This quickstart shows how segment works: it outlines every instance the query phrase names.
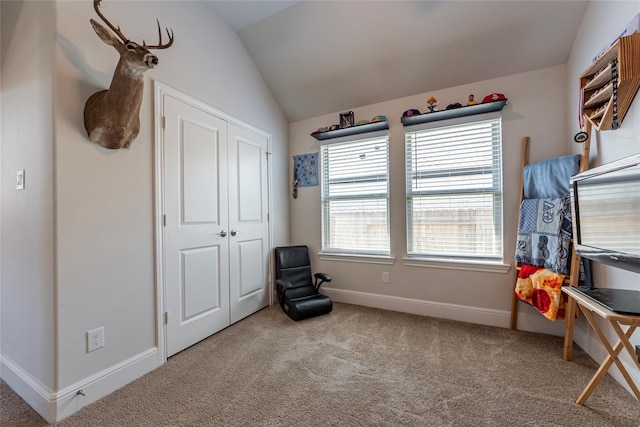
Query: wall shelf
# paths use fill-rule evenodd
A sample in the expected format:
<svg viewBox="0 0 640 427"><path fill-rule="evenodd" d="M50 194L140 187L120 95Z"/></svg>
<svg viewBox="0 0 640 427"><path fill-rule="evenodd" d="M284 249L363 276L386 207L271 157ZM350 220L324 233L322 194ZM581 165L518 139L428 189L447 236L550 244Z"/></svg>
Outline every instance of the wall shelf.
<svg viewBox="0 0 640 427"><path fill-rule="evenodd" d="M640 86L640 33L630 35L620 38L588 67L580 76L581 101L580 102L581 114L598 130L616 129L624 118ZM614 110L613 106L614 100L613 87L612 64L613 60L617 60L618 77L617 82L617 123L614 119L613 114Z"/></svg>
<svg viewBox="0 0 640 427"><path fill-rule="evenodd" d="M380 121L382 122L377 122L361 125L352 126L347 128L342 128L325 132L311 133L311 136L320 141L330 139L378 131L389 129L388 123L385 121Z"/></svg>
<svg viewBox="0 0 640 427"><path fill-rule="evenodd" d="M507 101L505 98L504 100L500 100L447 110L439 111L413 116L408 116L401 119L403 125L408 126L443 120L480 114L502 110Z"/></svg>

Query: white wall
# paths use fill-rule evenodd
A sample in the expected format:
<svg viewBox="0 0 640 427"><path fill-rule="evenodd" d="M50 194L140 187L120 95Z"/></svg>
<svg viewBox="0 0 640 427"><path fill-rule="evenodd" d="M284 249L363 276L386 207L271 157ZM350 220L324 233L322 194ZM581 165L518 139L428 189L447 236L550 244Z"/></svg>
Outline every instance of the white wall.
<svg viewBox="0 0 640 427"><path fill-rule="evenodd" d="M157 36L156 17L175 32L175 43L170 49L157 51L160 66L146 73L140 134L129 149L110 151L88 141L83 124L84 101L94 92L108 87L118 58L116 50L99 40L88 21L97 18L90 1L27 2L8 6L3 0L2 139L2 349L15 362L2 378L20 374L9 384L49 421L62 418L160 364L156 349L156 296L154 240L154 154L153 79L198 99L271 135L273 245L288 243L287 172L287 122L236 33L200 2L160 1L128 2L105 2L102 11L134 41L154 43ZM86 331L104 325L105 347L91 353L86 353ZM27 169L27 191L21 193L11 189L17 168ZM37 397L27 396L33 379L44 384ZM78 388L83 388L87 397L75 396Z"/></svg>
<svg viewBox="0 0 640 427"><path fill-rule="evenodd" d="M407 266L401 260L406 256L405 229L404 134L400 118L405 109L414 108L424 111L427 98L433 94L440 102L440 109L453 102L466 103L468 95L473 93L478 100L493 92L504 93L510 101L503 110L504 218L504 263L511 264L514 252L519 199L519 186L521 170L521 141L524 136L531 136L530 160L535 161L567 154L568 148L564 140L566 133L566 104L563 95L566 91L566 71L564 65L408 97L353 109L356 121L382 114L388 116L390 128L391 222L391 254L396 260L392 266L360 263L314 260L315 268L330 273L335 278L328 289L336 289L332 296L340 300L478 323L508 326L513 288L513 273L481 272ZM321 248L320 187L299 188L297 200L291 200L291 229L292 243L306 243L317 253ZM319 151L319 143L309 134L317 128L337 123L340 111L333 114L290 123L290 163L292 155ZM540 321L541 316L530 307L520 304L519 328L540 330L558 334L563 334L563 323ZM391 283L387 285L381 283L381 271L390 271Z"/></svg>
<svg viewBox="0 0 640 427"><path fill-rule="evenodd" d="M0 262L0 353L3 379L16 374L29 376L36 387L45 392L55 390L55 311L54 300L55 274L53 244L54 240L52 96L53 42L55 35L55 5L49 2L2 2L1 49L1 123L2 143L1 147L2 173L0 228L2 255ZM16 191L16 172L22 168L26 173L26 190Z"/></svg>
<svg viewBox="0 0 640 427"><path fill-rule="evenodd" d="M632 1L607 2L603 1L592 1L587 9L570 55L567 65L567 76L568 80L567 101L568 106L567 123L568 130L567 141L572 141L572 137L579 129L578 119L579 75L592 63L592 59L618 36L635 15L640 14L640 2ZM640 152L640 92L636 96L619 129L592 133L591 148L591 168ZM592 263L594 285L600 287L608 287L640 290L640 274L634 273L596 263ZM580 346L586 349L597 361L601 361L606 354L598 339L583 318L578 320L576 332L576 339ZM580 145L567 142L568 149L577 154L580 149ZM636 383L640 383L640 375L635 368L628 369L636 378ZM636 333L632 340L633 345L640 344L640 336ZM626 384L614 368L613 371L619 382ZM622 358L628 361L627 366L631 366L625 351ZM603 326L606 331L610 328Z"/></svg>

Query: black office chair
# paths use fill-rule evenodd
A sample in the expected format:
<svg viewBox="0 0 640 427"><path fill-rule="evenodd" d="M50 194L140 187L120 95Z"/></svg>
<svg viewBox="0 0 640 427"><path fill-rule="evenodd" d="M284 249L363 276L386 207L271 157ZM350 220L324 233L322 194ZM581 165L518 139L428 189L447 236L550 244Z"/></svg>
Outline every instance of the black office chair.
<svg viewBox="0 0 640 427"><path fill-rule="evenodd" d="M293 320L300 320L332 312L332 300L327 296L319 293L320 286L325 282L331 282L332 278L327 273L314 273L315 284L312 280L311 268L308 247L304 245L275 248L276 282L278 300L283 311Z"/></svg>

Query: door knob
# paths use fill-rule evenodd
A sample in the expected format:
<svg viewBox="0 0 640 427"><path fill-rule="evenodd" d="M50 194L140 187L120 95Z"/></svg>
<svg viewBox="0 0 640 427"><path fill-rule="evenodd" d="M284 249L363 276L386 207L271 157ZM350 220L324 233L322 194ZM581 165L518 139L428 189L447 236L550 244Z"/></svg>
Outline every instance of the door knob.
<svg viewBox="0 0 640 427"><path fill-rule="evenodd" d="M230 232L231 236L236 236L238 232L235 230L231 230Z"/></svg>
<svg viewBox="0 0 640 427"><path fill-rule="evenodd" d="M217 234L224 238L225 237L227 236L227 232L223 230Z"/></svg>

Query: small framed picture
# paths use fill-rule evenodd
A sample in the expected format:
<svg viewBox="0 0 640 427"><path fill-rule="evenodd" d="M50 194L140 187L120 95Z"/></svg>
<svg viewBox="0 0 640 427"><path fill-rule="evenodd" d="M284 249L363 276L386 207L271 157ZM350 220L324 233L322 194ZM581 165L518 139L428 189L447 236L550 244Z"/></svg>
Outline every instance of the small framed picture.
<svg viewBox="0 0 640 427"><path fill-rule="evenodd" d="M353 111L348 111L350 112L342 113L340 115L340 127L342 128L346 128L351 127L355 125L354 115Z"/></svg>

